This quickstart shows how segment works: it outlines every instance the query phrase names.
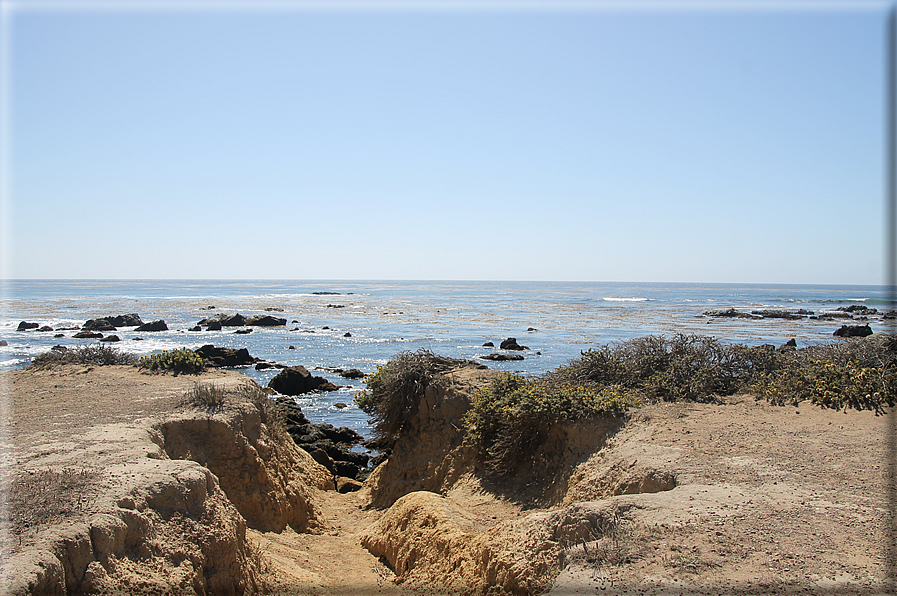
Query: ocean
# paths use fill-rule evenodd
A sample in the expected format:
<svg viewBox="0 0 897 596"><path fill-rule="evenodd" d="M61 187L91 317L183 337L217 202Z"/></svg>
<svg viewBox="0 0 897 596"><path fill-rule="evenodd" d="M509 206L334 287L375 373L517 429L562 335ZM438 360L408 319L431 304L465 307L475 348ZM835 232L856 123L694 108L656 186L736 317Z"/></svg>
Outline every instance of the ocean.
<svg viewBox="0 0 897 596"><path fill-rule="evenodd" d="M865 321L821 320L807 316L798 320L705 317L707 311L734 308L745 313L757 310L813 311L814 316L857 304L882 311L895 309L884 286L561 282L192 280L19 280L5 282L5 294L0 301L0 338L9 345L0 346L0 369L25 367L33 357L56 345L75 346L97 342L71 338L76 331L58 329L80 327L88 319L136 313L146 322L163 319L170 330L138 333L126 327L114 332L122 341L108 345L139 355L184 347L194 349L206 344L248 349L252 356L286 365L300 365L342 387L337 391L296 398L311 421L350 427L369 438L368 417L355 406L351 398L364 387L363 381L343 379L333 369L356 368L367 374L400 352L425 349L442 356L473 359L498 351L499 342L511 336L527 348L522 361L482 362L495 369L538 375L564 365L591 347L652 334L696 333L738 343L779 345L794 337L799 346L836 341L831 334L843 324L869 324L874 332L894 332L894 322L874 315ZM237 334L227 326L221 331L189 331L199 320L219 313L285 317L286 327L254 327L250 334ZM241 371L265 386L278 371L246 368ZM51 327L53 331L16 331L21 320ZM340 401L350 407L336 408ZM482 346L491 341L496 348Z"/></svg>

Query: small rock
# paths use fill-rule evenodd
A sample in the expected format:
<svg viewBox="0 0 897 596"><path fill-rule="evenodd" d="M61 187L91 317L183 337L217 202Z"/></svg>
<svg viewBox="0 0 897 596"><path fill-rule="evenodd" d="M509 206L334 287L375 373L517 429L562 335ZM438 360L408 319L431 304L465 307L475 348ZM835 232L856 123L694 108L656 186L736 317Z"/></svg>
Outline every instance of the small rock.
<svg viewBox="0 0 897 596"><path fill-rule="evenodd" d="M5 340L0 340L0 347L4 347L8 346L8 342Z"/></svg>
<svg viewBox="0 0 897 596"><path fill-rule="evenodd" d="M361 489L363 484L357 480L341 476L336 476L336 488L339 493L344 494L351 492L355 492Z"/></svg>
<svg viewBox="0 0 897 596"><path fill-rule="evenodd" d="M236 334L248 334L252 332L253 331L250 327L249 329L239 329L234 332Z"/></svg>
<svg viewBox="0 0 897 596"><path fill-rule="evenodd" d="M121 341L120 337L116 335L111 335L104 337L99 341L106 342L116 342Z"/></svg>
<svg viewBox="0 0 897 596"><path fill-rule="evenodd" d="M506 354L494 353L484 356L482 356L479 358L494 361L509 361L524 360L524 356L517 354Z"/></svg>
<svg viewBox="0 0 897 596"><path fill-rule="evenodd" d="M36 329L41 326L37 323L23 321L18 324L17 331L24 331L32 329Z"/></svg>
<svg viewBox="0 0 897 596"><path fill-rule="evenodd" d="M100 339L104 337L102 333L87 331L82 331L72 336L73 338L80 339Z"/></svg>
<svg viewBox="0 0 897 596"><path fill-rule="evenodd" d="M832 334L836 337L865 337L873 334L873 332L868 324L867 325L857 326L844 325Z"/></svg>
<svg viewBox="0 0 897 596"><path fill-rule="evenodd" d="M347 332L342 336L347 338L352 337L351 333Z"/></svg>
<svg viewBox="0 0 897 596"><path fill-rule="evenodd" d="M350 369L339 372L339 375L344 378L353 379L362 378L366 375L363 372L357 369Z"/></svg>
<svg viewBox="0 0 897 596"><path fill-rule="evenodd" d="M488 341L483 344L482 343L482 347L494 347L494 343L490 341Z"/></svg>
<svg viewBox="0 0 897 596"><path fill-rule="evenodd" d="M341 402L338 402L334 404L335 409L336 408L341 409L347 408L349 406L345 403Z"/></svg>
<svg viewBox="0 0 897 596"><path fill-rule="evenodd" d="M528 347L524 346L518 344L516 338L508 338L501 342L500 347L501 349L510 350L520 351L529 349Z"/></svg>
<svg viewBox="0 0 897 596"><path fill-rule="evenodd" d="M149 332L167 331L168 327L164 320L156 320L136 327L135 331L151 331Z"/></svg>

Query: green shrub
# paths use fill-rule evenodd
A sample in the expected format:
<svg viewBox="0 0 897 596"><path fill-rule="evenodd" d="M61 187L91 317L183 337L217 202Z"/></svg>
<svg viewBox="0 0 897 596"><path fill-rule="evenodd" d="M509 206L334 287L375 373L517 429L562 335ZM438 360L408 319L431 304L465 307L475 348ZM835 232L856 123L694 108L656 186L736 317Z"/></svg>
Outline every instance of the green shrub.
<svg viewBox="0 0 897 596"><path fill-rule="evenodd" d="M126 353L105 345L100 344L91 346L80 346L70 349L63 346L55 346L48 352L35 356L30 365L39 368L65 364L104 365L133 365L137 362L137 358L134 354Z"/></svg>
<svg viewBox="0 0 897 596"><path fill-rule="evenodd" d="M544 443L551 428L558 423L620 415L629 407L639 405L639 396L618 386L603 387L596 384L578 385L556 385L543 379L529 379L509 373L482 388L474 396L471 406L464 418L468 439L475 443L491 472L499 476L511 474Z"/></svg>
<svg viewBox="0 0 897 596"><path fill-rule="evenodd" d="M822 407L837 409L873 410L877 414L885 414L885 406L894 406L897 387L897 368L891 366L882 368L862 365L859 361L841 363L828 360L812 360L806 363L796 363L774 374L764 375L752 386L755 393L777 405L796 405L805 400Z"/></svg>
<svg viewBox="0 0 897 596"><path fill-rule="evenodd" d="M167 351L146 356L140 357L137 363L138 367L154 371L170 371L178 373L197 373L203 370L205 363L201 356L190 350L183 348L182 349Z"/></svg>
<svg viewBox="0 0 897 596"><path fill-rule="evenodd" d="M376 372L365 378L366 389L356 394L354 399L360 409L370 416L376 438L394 441L405 426L410 415L423 395L425 390L434 380L439 373L454 367L462 365L469 361L436 356L426 349L415 352L401 352L383 366L378 366Z"/></svg>
<svg viewBox="0 0 897 596"><path fill-rule="evenodd" d="M776 369L782 365L782 356L771 346L750 347L738 344L726 344L712 337L694 335L678 334L672 337L648 336L592 349L582 353L582 357L546 375L555 385L593 383L605 386L617 385L640 393L647 399L703 401L712 401L716 396L732 394L745 388L759 375Z"/></svg>

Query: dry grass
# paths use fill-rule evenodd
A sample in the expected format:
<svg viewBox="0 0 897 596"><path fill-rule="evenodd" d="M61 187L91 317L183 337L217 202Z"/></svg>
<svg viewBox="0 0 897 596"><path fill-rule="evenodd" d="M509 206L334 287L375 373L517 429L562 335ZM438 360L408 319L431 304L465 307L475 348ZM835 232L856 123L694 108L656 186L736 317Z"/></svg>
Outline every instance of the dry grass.
<svg viewBox="0 0 897 596"><path fill-rule="evenodd" d="M100 476L97 471L88 469L64 468L58 471L50 470L20 472L12 480L9 487L9 512L13 533L18 536L36 528L80 515L92 501L99 489L97 485Z"/></svg>
<svg viewBox="0 0 897 596"><path fill-rule="evenodd" d="M286 412L273 401L267 391L252 380L238 384L229 386L215 383L197 382L185 395L186 402L195 406L214 412L222 410L228 402L250 402L259 409L262 423L266 424L270 432L277 437L287 433Z"/></svg>
<svg viewBox="0 0 897 596"><path fill-rule="evenodd" d="M126 353L105 345L94 345L90 346L80 346L70 349L63 346L54 346L50 351L34 357L30 366L38 368L44 368L57 365L72 364L97 365L135 365L138 360L134 354Z"/></svg>

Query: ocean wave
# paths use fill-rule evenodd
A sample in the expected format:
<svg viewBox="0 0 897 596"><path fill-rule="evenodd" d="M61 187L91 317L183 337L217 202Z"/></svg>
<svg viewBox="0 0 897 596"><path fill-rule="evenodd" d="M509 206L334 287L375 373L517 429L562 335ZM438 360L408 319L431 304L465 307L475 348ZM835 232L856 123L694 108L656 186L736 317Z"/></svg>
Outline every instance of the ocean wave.
<svg viewBox="0 0 897 596"><path fill-rule="evenodd" d="M603 297L602 300L612 302L644 302L652 300L644 297L631 297L627 298L613 297Z"/></svg>

